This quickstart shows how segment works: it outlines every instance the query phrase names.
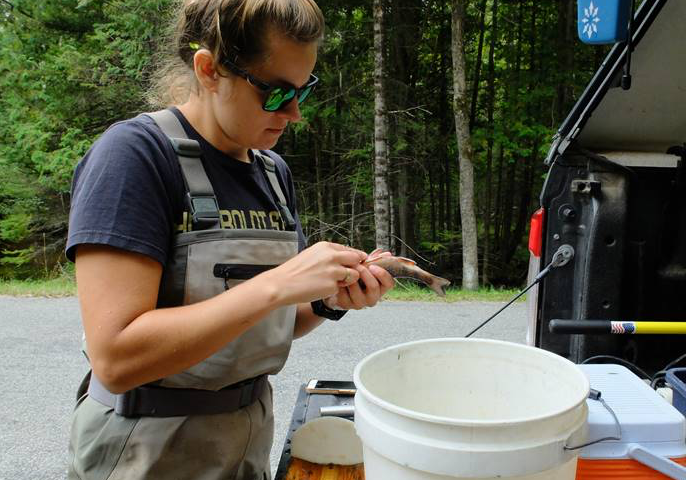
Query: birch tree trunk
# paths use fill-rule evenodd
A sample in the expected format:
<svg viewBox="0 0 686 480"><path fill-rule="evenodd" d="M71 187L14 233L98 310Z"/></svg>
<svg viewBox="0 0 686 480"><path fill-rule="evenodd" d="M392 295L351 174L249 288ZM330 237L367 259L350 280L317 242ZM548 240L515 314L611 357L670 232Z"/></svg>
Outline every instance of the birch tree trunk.
<svg viewBox="0 0 686 480"><path fill-rule="evenodd" d="M464 24L465 4L467 0L452 0L452 52L454 96L453 101L453 107L459 156L460 188L460 207L462 231L463 253L463 274L462 287L467 290L474 290L478 288L477 228L474 201L474 185L473 150L471 144L469 125L469 102L466 84L464 45Z"/></svg>
<svg viewBox="0 0 686 480"><path fill-rule="evenodd" d="M389 198L388 175L387 122L387 113L385 101L384 80L385 43L384 26L384 11L386 0L374 0L373 8L374 12L374 45L375 59L374 64L375 122L374 131L375 149L374 172L375 177L374 190L375 239L377 248L390 249L390 238L389 229L390 225L389 216L390 209Z"/></svg>

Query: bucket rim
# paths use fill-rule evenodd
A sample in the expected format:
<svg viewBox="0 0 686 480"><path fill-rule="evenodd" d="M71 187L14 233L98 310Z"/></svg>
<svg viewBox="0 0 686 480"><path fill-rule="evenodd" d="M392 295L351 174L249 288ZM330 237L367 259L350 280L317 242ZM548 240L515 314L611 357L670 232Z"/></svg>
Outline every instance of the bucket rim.
<svg viewBox="0 0 686 480"><path fill-rule="evenodd" d="M512 342L490 339L453 337L445 338L427 339L407 342L390 346L372 353L363 358L355 367L353 375L353 380L358 393L372 403L384 409L405 417L437 424L460 426L520 426L527 423L531 423L553 418L577 409L586 402L590 391L590 383L588 379L578 366L569 360L556 354L539 348ZM579 394L578 398L569 407L544 415L532 416L506 420L499 419L489 420L481 420L475 419L469 420L428 414L405 408L389 402L371 393L363 384L360 378L360 372L366 363L387 352L412 345L434 343L467 343L465 342L476 343L505 345L526 350L532 349L542 355L573 367L583 385L583 395Z"/></svg>

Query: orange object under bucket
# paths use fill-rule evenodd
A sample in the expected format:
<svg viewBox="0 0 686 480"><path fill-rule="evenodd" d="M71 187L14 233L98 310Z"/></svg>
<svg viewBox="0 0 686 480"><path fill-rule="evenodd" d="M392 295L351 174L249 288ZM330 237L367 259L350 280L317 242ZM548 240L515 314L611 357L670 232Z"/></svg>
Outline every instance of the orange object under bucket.
<svg viewBox="0 0 686 480"><path fill-rule="evenodd" d="M595 460L579 458L577 464L577 469L576 480L670 480L670 477L663 474L632 459L600 460ZM686 457L681 458L672 458L673 461L681 465L686 466Z"/></svg>

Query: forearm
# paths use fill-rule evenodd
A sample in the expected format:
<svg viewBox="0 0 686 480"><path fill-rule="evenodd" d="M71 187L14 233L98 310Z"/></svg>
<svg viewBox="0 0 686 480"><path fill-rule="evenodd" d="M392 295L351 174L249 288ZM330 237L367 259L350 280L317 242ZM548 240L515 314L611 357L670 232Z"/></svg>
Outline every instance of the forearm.
<svg viewBox="0 0 686 480"><path fill-rule="evenodd" d="M95 372L114 393L122 392L142 384L180 372L204 360L238 337L271 311L279 306L276 291L270 284L256 277L253 281L246 282L208 300L186 306L150 310L138 316L112 338L106 352L102 352L93 366Z"/></svg>
<svg viewBox="0 0 686 480"><path fill-rule="evenodd" d="M305 336L326 320L314 314L310 303L298 304L293 337L296 339Z"/></svg>
<svg viewBox="0 0 686 480"><path fill-rule="evenodd" d="M324 298L335 293L344 275L351 282L357 282L357 272L350 276L347 265L356 266L366 254L339 245L320 242L283 264L205 301L189 305L163 309L156 309L158 291L163 267L150 257L95 244L79 246L76 258L76 272L78 292L90 360L94 372L109 390L116 393L183 371L209 357L257 323L271 311L287 305L296 305L315 298ZM308 331L321 322L306 308L298 335Z"/></svg>

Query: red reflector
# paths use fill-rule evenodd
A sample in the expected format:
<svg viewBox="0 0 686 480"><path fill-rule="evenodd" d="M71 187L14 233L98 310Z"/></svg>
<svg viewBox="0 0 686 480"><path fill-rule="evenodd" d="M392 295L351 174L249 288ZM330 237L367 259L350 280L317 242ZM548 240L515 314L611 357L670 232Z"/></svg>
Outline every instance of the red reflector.
<svg viewBox="0 0 686 480"><path fill-rule="evenodd" d="M544 220L544 209L541 208L533 214L531 218L529 240L528 246L531 253L533 255L540 258L542 251L543 222Z"/></svg>

